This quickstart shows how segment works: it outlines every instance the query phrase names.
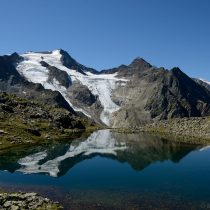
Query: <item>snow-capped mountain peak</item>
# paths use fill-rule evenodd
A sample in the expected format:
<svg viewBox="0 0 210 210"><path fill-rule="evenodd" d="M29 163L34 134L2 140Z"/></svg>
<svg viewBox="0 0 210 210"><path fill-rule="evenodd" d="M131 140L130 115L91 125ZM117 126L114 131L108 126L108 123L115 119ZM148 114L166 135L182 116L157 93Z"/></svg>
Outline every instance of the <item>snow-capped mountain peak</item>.
<svg viewBox="0 0 210 210"><path fill-rule="evenodd" d="M81 64L72 58L68 53L63 50L55 50L48 52L29 52L22 55L15 53L9 56L0 56L0 82L1 90L7 92L16 94L24 98L36 99L54 107L60 107L69 110L76 118L87 121L85 115L91 118L90 123L105 124L114 128L138 127L142 124L149 123L161 119L165 119L185 117L209 116L210 110L210 86L208 81L191 78L178 68L174 68L170 70L155 67L141 58L137 58L130 65L121 65L117 67L98 72ZM71 110L80 111L80 113L76 113ZM176 104L176 106L171 106L171 104ZM38 85L33 83L42 83ZM25 82L27 80L32 82Z"/></svg>
<svg viewBox="0 0 210 210"><path fill-rule="evenodd" d="M53 75L54 78L48 79L52 72L52 68L56 68L56 71L65 72L73 83L75 82L87 87L93 95L97 96L100 102L103 109L100 115L100 120L105 124L109 126L112 113L116 111L120 108L111 98L112 92L118 84L125 84L127 80L117 77L117 73L111 74L95 74L90 72L86 72L86 73L82 71L83 66L78 63L72 58L63 50L55 50L51 52L28 52L20 56L23 58L17 65L18 72L22 75L29 81L36 83L41 83L45 89L50 89L54 91L59 91L72 108L76 111L82 112L82 113L91 118L90 112L82 107L78 107L69 97L69 88L62 85L56 76ZM75 69L67 68L70 66L75 67Z"/></svg>

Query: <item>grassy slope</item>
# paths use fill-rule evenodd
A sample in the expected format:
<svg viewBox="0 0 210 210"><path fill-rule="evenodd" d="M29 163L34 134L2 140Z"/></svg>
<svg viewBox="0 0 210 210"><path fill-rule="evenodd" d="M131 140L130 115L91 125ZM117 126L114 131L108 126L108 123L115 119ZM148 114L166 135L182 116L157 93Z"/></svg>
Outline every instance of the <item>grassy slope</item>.
<svg viewBox="0 0 210 210"><path fill-rule="evenodd" d="M81 132L89 132L93 130L97 129L97 126L90 122L86 120L81 119L75 116L64 109L47 106L43 104L25 99L14 96L16 95L11 95L0 93L0 149L12 147L23 144L34 144L54 139L58 139L71 137L74 133ZM37 117L32 117L34 115Z"/></svg>

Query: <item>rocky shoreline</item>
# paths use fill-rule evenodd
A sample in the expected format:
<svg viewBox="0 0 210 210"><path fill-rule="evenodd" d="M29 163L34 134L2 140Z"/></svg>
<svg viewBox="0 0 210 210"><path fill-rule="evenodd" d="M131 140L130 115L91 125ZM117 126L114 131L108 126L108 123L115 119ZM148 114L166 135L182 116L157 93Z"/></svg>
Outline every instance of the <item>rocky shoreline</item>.
<svg viewBox="0 0 210 210"><path fill-rule="evenodd" d="M210 142L210 117L190 117L186 118L178 118L166 120L159 121L139 126L140 127L131 128L113 129L117 132L131 133L146 132L151 134L165 136L165 137L169 137L174 141L184 142L188 143L199 144L209 144Z"/></svg>
<svg viewBox="0 0 210 210"><path fill-rule="evenodd" d="M54 202L47 198L44 198L40 196L36 193L27 193L19 192L17 193L0 193L0 209L5 210L49 210L60 210L64 208L57 202Z"/></svg>
<svg viewBox="0 0 210 210"><path fill-rule="evenodd" d="M181 137L185 137L194 138L194 139L210 141L210 118L208 117L194 117L190 118L183 118L166 120L153 123L145 126L144 130L148 132L156 132L169 134Z"/></svg>

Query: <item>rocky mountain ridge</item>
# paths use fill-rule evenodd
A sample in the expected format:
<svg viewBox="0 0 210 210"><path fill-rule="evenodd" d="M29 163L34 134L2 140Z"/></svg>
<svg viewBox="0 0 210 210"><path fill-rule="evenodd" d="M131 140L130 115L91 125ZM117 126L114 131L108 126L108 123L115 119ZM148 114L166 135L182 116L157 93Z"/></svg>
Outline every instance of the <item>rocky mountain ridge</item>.
<svg viewBox="0 0 210 210"><path fill-rule="evenodd" d="M170 70L155 67L143 59L139 57L135 59L128 65L122 65L113 69L103 70L99 72L92 68L89 68L79 63L63 50L57 50L49 52L30 52L20 55L16 53L9 56L0 56L0 90L16 94L22 97L38 100L56 107L64 108L82 117L88 118L99 124L111 127L134 127L143 124L172 118L193 117L210 116L210 89L206 83L199 80L195 80L186 75L178 68L174 68Z"/></svg>

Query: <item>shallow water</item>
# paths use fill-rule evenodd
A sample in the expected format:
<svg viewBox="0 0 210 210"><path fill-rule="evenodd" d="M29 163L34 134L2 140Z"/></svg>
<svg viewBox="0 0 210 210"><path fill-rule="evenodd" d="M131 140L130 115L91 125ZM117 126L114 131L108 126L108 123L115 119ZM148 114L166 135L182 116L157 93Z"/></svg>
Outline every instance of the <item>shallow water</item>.
<svg viewBox="0 0 210 210"><path fill-rule="evenodd" d="M93 133L86 139L78 139L44 147L39 146L30 148L23 148L5 153L1 152L0 165L0 187L10 191L18 190L38 192L51 198L59 201L64 205L66 209L175 209L210 209L210 190L209 186L210 170L210 150L202 147L172 142L168 139L161 138L145 134L123 134L112 132L108 130L101 130Z"/></svg>

